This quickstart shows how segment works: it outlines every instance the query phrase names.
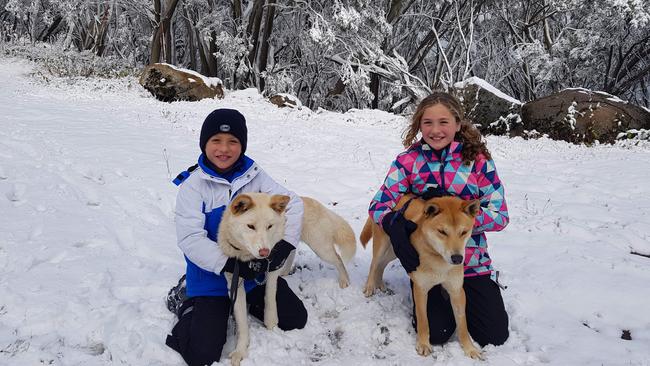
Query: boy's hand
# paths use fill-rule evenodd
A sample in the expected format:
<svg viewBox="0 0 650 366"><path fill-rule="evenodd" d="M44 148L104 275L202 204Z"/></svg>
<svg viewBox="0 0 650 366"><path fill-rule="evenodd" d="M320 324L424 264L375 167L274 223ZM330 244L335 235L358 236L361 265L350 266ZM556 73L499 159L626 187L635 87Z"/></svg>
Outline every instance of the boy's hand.
<svg viewBox="0 0 650 366"><path fill-rule="evenodd" d="M410 242L410 236L417 228L417 224L405 218L401 212L393 211L384 216L382 223L383 230L389 235L395 254L408 274L413 271L420 265L419 256L417 252Z"/></svg>
<svg viewBox="0 0 650 366"><path fill-rule="evenodd" d="M288 257L295 248L296 247L284 240L280 240L273 248L269 257L269 271L274 271L280 269L285 263Z"/></svg>
<svg viewBox="0 0 650 366"><path fill-rule="evenodd" d="M229 258L226 263L221 272L221 273L226 272L233 273L234 269L235 263L239 262L239 276L246 280L252 280L256 278L261 274L266 273L268 266L268 261L265 259L254 259L250 261L246 262L241 261L235 258Z"/></svg>

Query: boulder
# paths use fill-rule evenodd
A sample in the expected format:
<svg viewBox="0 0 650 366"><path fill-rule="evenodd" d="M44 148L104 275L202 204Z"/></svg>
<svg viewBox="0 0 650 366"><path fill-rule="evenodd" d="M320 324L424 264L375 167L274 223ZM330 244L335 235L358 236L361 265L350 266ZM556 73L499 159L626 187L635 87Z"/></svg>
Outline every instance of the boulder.
<svg viewBox="0 0 650 366"><path fill-rule="evenodd" d="M298 108L302 107L302 104L299 99L294 96L287 94L282 93L280 94L276 94L270 97L269 96L269 101L274 104L281 108L285 107Z"/></svg>
<svg viewBox="0 0 650 366"><path fill-rule="evenodd" d="M522 102L505 94L484 80L477 77L473 77L454 85L454 92L462 102L466 112L466 117L475 124L482 134L503 135L510 135L517 134L521 129L521 121L520 114Z"/></svg>
<svg viewBox="0 0 650 366"><path fill-rule="evenodd" d="M175 67L175 66L163 63L156 63L145 67L140 77L139 83L159 100L167 102L178 101L196 101L207 98L223 98L224 94L223 85L220 79L208 77L202 75L194 71Z"/></svg>
<svg viewBox="0 0 650 366"><path fill-rule="evenodd" d="M628 131L650 129L650 111L644 108L629 103L607 93L578 88L564 89L557 93L524 104L522 108L522 121L524 129L530 131L535 130L552 138L577 143L592 143L598 141L604 143L612 143L620 136L625 136Z"/></svg>

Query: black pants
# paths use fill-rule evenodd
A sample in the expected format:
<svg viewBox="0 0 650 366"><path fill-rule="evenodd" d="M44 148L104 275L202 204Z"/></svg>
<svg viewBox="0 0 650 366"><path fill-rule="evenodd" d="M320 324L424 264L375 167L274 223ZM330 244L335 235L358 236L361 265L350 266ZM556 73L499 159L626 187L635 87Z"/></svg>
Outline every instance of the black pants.
<svg viewBox="0 0 650 366"><path fill-rule="evenodd" d="M472 338L482 347L488 344L499 345L503 344L509 336L508 325L508 317L498 285L487 276L478 276L476 277L465 277L464 282L464 288L466 296L466 315L468 330ZM430 344L435 345L446 343L455 331L456 325L449 297L440 284L429 290L428 297L427 310L430 332ZM415 307L413 313L414 327L416 324Z"/></svg>
<svg viewBox="0 0 650 366"><path fill-rule="evenodd" d="M230 301L228 297L194 297L186 300L180 313L192 306L192 310L181 317L167 338L167 345L180 353L189 366L209 365L220 360L223 347L226 341L227 328L230 306ZM302 302L292 291L284 279L278 278L277 295L278 327L283 330L302 329L307 321L307 312ZM250 314L263 321L264 317L264 305L265 285L256 287L246 294Z"/></svg>

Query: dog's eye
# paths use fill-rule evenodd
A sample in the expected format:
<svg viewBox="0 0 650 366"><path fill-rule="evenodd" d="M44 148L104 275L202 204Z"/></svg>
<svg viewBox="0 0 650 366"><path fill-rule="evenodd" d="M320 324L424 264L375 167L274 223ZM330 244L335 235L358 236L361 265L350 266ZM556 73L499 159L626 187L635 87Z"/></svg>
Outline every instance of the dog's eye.
<svg viewBox="0 0 650 366"><path fill-rule="evenodd" d="M255 226L250 224L246 225L249 226L247 227L253 230L255 230Z"/></svg>
<svg viewBox="0 0 650 366"><path fill-rule="evenodd" d="M447 236L447 234L444 230L438 229L438 232L442 235Z"/></svg>
<svg viewBox="0 0 650 366"><path fill-rule="evenodd" d="M267 230L270 230L271 229L273 225L271 223L267 228Z"/></svg>
<svg viewBox="0 0 650 366"><path fill-rule="evenodd" d="M461 232L461 236L465 236L468 232L469 231L465 230Z"/></svg>

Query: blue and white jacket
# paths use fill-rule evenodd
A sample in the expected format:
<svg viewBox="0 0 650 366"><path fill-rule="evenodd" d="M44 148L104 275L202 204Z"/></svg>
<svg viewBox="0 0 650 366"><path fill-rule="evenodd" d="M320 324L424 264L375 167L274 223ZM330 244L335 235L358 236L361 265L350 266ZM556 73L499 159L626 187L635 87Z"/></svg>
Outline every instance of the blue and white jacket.
<svg viewBox="0 0 650 366"><path fill-rule="evenodd" d="M300 239L303 211L303 203L299 197L276 182L251 159L244 155L243 161L233 174L230 182L204 164L205 156L201 155L198 161L198 168L191 172L183 172L174 182L180 186L176 202L175 217L178 245L184 255L187 264L186 273L187 297L204 296L227 296L227 283L224 276L220 274L228 258L222 252L217 243L218 229L224 210L236 195L243 192L257 192L287 195L291 198L286 211L287 221L284 240L297 247ZM245 288L247 292L257 285L255 281L245 281Z"/></svg>

